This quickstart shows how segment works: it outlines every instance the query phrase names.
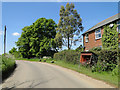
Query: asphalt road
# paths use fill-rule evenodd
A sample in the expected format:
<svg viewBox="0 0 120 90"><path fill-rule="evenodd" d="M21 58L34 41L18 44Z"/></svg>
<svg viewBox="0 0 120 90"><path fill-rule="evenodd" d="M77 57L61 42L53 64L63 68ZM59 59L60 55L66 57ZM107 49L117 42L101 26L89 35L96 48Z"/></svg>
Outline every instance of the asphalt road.
<svg viewBox="0 0 120 90"><path fill-rule="evenodd" d="M46 63L37 62L21 61L16 61L17 65L17 67L12 75L2 84L2 88L111 88L113 87L109 85L104 82L96 80L74 71L64 68L59 66Z"/></svg>

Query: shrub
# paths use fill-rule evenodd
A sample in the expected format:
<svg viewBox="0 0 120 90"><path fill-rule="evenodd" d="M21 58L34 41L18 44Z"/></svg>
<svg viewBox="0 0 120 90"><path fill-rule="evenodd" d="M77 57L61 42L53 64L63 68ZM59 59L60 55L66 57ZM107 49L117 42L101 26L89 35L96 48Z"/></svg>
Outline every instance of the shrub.
<svg viewBox="0 0 120 90"><path fill-rule="evenodd" d="M54 54L54 59L59 60L64 60L65 58L65 56L67 52L67 50L65 50Z"/></svg>
<svg viewBox="0 0 120 90"><path fill-rule="evenodd" d="M91 51L101 51L103 49L100 47L95 47L91 49L89 50Z"/></svg>
<svg viewBox="0 0 120 90"><path fill-rule="evenodd" d="M113 68L112 75L117 75L118 77L118 66L117 64L114 70Z"/></svg>
<svg viewBox="0 0 120 90"><path fill-rule="evenodd" d="M54 59L59 60L64 60L66 62L75 64L79 63L80 56L80 52L78 52L74 50L65 50L58 53L55 53L54 55Z"/></svg>
<svg viewBox="0 0 120 90"><path fill-rule="evenodd" d="M96 71L98 72L105 71L111 71L115 68L118 63L118 60L117 51L113 50L101 50L98 54L98 60L97 64L92 67L92 71Z"/></svg>
<svg viewBox="0 0 120 90"><path fill-rule="evenodd" d="M4 56L0 56L1 60L2 58L2 64L1 62L0 67L2 67L2 70L0 72L2 72L2 77L4 77L5 76L15 68L15 60L14 60L10 58L8 58Z"/></svg>

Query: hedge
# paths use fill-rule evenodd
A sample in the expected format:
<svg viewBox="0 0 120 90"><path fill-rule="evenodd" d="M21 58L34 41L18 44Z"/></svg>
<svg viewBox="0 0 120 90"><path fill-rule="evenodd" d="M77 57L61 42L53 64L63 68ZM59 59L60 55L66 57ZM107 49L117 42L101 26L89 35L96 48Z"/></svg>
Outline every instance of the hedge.
<svg viewBox="0 0 120 90"><path fill-rule="evenodd" d="M74 50L65 50L57 53L55 53L53 58L56 60L64 60L64 61L69 63L78 64L80 59L80 52L78 52Z"/></svg>
<svg viewBox="0 0 120 90"><path fill-rule="evenodd" d="M107 71L113 71L111 70L115 69L116 65L118 65L118 54L117 50L102 50L97 52L98 57L98 61L97 64L92 67L92 71L98 71L96 72Z"/></svg>
<svg viewBox="0 0 120 90"><path fill-rule="evenodd" d="M3 62L0 62L0 68L3 68L0 70L0 74L2 71L2 77L3 79L7 77L14 69L16 67L15 60L14 60L10 58L8 58L4 56L0 56L0 57L2 60L1 61Z"/></svg>
<svg viewBox="0 0 120 90"><path fill-rule="evenodd" d="M115 73L116 69L115 69L118 64L118 54L117 50L98 50L100 51L94 50L96 51L92 51L96 54L97 54L98 58L97 64L93 64L92 68L91 68L93 72L99 72L106 71L110 71L114 70ZM70 63L77 64L81 61L79 61L80 59L80 52L78 52L74 50L65 50L54 54L54 59L57 60L63 60Z"/></svg>

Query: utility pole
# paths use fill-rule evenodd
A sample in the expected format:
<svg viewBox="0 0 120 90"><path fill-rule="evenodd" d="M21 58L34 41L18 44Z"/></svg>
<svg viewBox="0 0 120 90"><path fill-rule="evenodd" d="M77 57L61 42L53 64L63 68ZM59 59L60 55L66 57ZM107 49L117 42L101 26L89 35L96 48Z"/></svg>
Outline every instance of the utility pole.
<svg viewBox="0 0 120 90"><path fill-rule="evenodd" d="M4 55L5 57L6 49L6 26L5 24L4 31Z"/></svg>

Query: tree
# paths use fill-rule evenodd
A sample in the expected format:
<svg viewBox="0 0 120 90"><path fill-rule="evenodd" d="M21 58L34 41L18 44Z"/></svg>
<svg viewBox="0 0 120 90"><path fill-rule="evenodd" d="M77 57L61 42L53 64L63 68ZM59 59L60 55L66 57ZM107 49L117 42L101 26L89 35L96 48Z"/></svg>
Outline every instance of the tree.
<svg viewBox="0 0 120 90"><path fill-rule="evenodd" d="M80 14L77 13L77 10L74 9L74 5L72 2L71 4L67 3L66 6L67 7L61 6L60 12L59 16L60 14L60 17L58 25L56 30L57 30L56 38L55 39L58 44L59 47L62 47L63 44L64 46L68 47L69 50L73 44L76 45L76 42L80 40L80 31L84 30L83 29L82 24L82 19L80 18ZM76 36L79 38L74 38Z"/></svg>
<svg viewBox="0 0 120 90"><path fill-rule="evenodd" d="M21 57L19 51L18 53L17 48L13 47L9 52L11 54L16 58L17 58Z"/></svg>
<svg viewBox="0 0 120 90"><path fill-rule="evenodd" d="M118 38L117 25L115 24L114 23L113 27L107 26L109 25L105 26L104 27L104 32L102 36L102 44L104 49L107 49L105 48L109 49L108 48L111 49L117 49L118 47Z"/></svg>
<svg viewBox="0 0 120 90"><path fill-rule="evenodd" d="M17 53L17 48L13 47L9 52L11 54L15 53L16 51Z"/></svg>
<svg viewBox="0 0 120 90"><path fill-rule="evenodd" d="M22 57L27 58L37 57L41 57L45 55L48 55L48 52L52 50L55 51L57 51L56 48L54 39L56 34L56 26L57 26L55 22L51 19L39 18L41 19L39 19L31 25L29 26L27 26L22 29L23 31L21 35L21 36L16 43L19 48L20 54L21 52Z"/></svg>
<svg viewBox="0 0 120 90"><path fill-rule="evenodd" d="M81 45L74 50L78 51L83 51L84 49L82 45Z"/></svg>

